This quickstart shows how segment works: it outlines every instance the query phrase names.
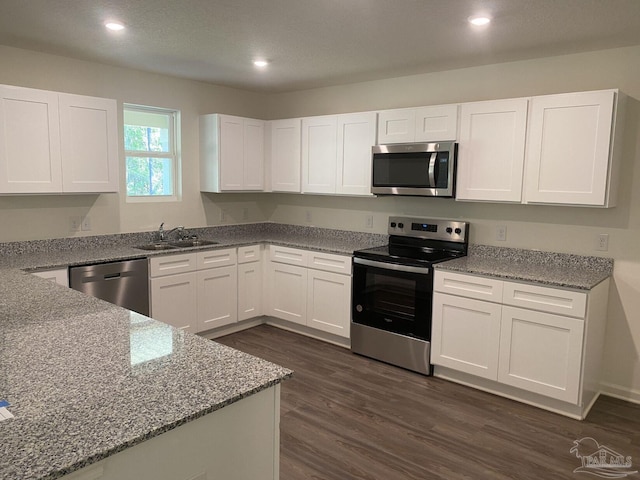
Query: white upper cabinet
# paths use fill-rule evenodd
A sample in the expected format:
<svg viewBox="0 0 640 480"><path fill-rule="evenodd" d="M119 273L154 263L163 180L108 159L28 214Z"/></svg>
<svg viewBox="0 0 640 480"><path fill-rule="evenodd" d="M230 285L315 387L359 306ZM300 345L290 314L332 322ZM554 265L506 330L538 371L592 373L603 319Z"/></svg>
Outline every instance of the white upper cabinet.
<svg viewBox="0 0 640 480"><path fill-rule="evenodd" d="M271 190L275 192L301 192L301 119L286 119L284 120L269 121L270 131L270 156Z"/></svg>
<svg viewBox="0 0 640 480"><path fill-rule="evenodd" d="M305 118L302 121L302 193L335 193L336 189L337 151L337 116L321 116Z"/></svg>
<svg viewBox="0 0 640 480"><path fill-rule="evenodd" d="M62 165L60 145L60 131L58 113L58 94L52 92L14 87L0 86L0 192L5 193L57 193L62 191Z"/></svg>
<svg viewBox="0 0 640 480"><path fill-rule="evenodd" d="M63 182L63 192L117 192L119 183L118 172L118 144L117 105L116 100L67 94L60 94L59 102Z"/></svg>
<svg viewBox="0 0 640 480"><path fill-rule="evenodd" d="M458 114L458 105L443 105L441 106L433 106L380 111L378 125L378 144L417 142L452 141L457 140Z"/></svg>
<svg viewBox="0 0 640 480"><path fill-rule="evenodd" d="M118 148L117 109L115 100L74 95L18 87L0 86L0 193L97 193L118 191Z"/></svg>
<svg viewBox="0 0 640 480"><path fill-rule="evenodd" d="M506 202L522 202L522 182L524 165L528 99L520 98L462 104L460 114L461 118L457 168L456 200L466 200Z"/></svg>
<svg viewBox="0 0 640 480"><path fill-rule="evenodd" d="M264 140L265 122L260 120L217 114L209 114L200 117L200 143L201 191L212 192L235 191L262 191L264 187Z"/></svg>
<svg viewBox="0 0 640 480"><path fill-rule="evenodd" d="M356 195L371 195L371 164L372 158L371 149L376 143L376 122L377 116L375 112L338 115L337 122L337 166L336 193Z"/></svg>
<svg viewBox="0 0 640 480"><path fill-rule="evenodd" d="M313 193L357 195L370 195L371 183L371 149L376 140L376 112L311 117L302 119L302 193Z"/></svg>
<svg viewBox="0 0 640 480"><path fill-rule="evenodd" d="M544 203L611 207L616 204L611 181L613 175L611 157L613 135L615 131L616 97L618 92L614 90L532 97L526 163L524 203Z"/></svg>

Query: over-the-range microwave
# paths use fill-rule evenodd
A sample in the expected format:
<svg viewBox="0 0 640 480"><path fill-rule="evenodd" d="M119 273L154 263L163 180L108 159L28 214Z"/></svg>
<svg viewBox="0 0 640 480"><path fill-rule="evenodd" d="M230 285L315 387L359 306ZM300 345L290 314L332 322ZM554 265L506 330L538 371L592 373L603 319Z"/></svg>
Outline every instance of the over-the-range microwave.
<svg viewBox="0 0 640 480"><path fill-rule="evenodd" d="M372 186L371 190L372 194L450 197L455 197L455 185L457 142L434 142L432 143L413 143L378 145L372 147Z"/></svg>

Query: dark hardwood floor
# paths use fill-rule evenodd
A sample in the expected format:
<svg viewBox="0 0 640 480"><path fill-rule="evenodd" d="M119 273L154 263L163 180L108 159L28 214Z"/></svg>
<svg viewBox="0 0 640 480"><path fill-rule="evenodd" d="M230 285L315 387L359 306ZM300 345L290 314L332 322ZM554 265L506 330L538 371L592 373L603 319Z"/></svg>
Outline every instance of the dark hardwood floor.
<svg viewBox="0 0 640 480"><path fill-rule="evenodd" d="M562 479L599 478L587 473L573 473L582 463L570 450L576 441L588 436L623 455L632 457L634 470L640 470L640 406L601 395L586 421L578 421L433 377L426 377L353 354L348 350L273 327L264 325L221 338L216 341L295 370L293 378L282 383L280 480L321 479L325 480L498 479ZM640 478L639 472L628 478Z"/></svg>

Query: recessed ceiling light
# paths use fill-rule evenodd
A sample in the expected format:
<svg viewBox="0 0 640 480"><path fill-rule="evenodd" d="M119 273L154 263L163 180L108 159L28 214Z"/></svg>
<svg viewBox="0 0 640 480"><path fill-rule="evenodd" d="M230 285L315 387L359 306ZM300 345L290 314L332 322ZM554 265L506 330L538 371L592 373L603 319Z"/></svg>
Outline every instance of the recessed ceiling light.
<svg viewBox="0 0 640 480"><path fill-rule="evenodd" d="M105 27L109 30L114 31L120 31L124 29L125 28L123 24L119 22L111 21L105 23Z"/></svg>
<svg viewBox="0 0 640 480"><path fill-rule="evenodd" d="M254 66L255 66L259 68L263 68L267 66L268 64L269 63L265 60L256 60L253 62Z"/></svg>
<svg viewBox="0 0 640 480"><path fill-rule="evenodd" d="M477 16L472 16L468 18L468 20L472 25L479 26L483 26L489 24L491 20L489 17L481 15L475 15Z"/></svg>

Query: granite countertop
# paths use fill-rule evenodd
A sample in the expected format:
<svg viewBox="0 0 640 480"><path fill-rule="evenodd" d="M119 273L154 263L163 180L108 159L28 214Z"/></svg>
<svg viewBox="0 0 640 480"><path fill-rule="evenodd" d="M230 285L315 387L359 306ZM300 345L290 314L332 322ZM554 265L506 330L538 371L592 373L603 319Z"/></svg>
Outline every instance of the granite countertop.
<svg viewBox="0 0 640 480"><path fill-rule="evenodd" d="M31 271L208 249L226 248L265 242L350 255L353 250L386 243L386 236L302 227L259 224L198 229L198 237L218 241L218 245L157 252L140 251L132 246L151 242L151 233L21 242L0 245L0 400L9 401L8 411L15 417L0 422L0 479L55 479L281 382L293 374L290 370L170 326L27 273Z"/></svg>
<svg viewBox="0 0 640 480"><path fill-rule="evenodd" d="M0 422L0 479L54 479L274 385L291 375L290 370L91 297L17 270L4 270L0 282L0 398L8 401L14 418Z"/></svg>
<svg viewBox="0 0 640 480"><path fill-rule="evenodd" d="M585 256L509 248L484 246L480 245L470 245L468 256L437 264L436 269L487 276L509 280L528 282L557 287L581 290L589 290L606 279L611 275L613 267L613 259L601 257Z"/></svg>

